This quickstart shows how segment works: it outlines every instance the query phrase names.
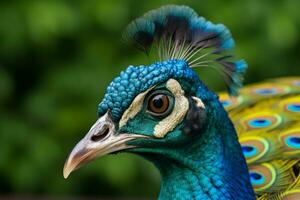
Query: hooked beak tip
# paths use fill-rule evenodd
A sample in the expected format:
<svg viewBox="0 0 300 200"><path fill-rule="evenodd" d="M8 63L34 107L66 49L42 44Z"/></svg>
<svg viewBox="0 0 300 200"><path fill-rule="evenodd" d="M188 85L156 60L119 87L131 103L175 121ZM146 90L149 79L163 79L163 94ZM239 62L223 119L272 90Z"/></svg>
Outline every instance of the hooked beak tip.
<svg viewBox="0 0 300 200"><path fill-rule="evenodd" d="M69 172L65 172L64 170L63 175L64 179L67 179L69 177L70 173Z"/></svg>
<svg viewBox="0 0 300 200"><path fill-rule="evenodd" d="M65 164L63 171L63 176L66 180L68 178L72 171L74 171L74 168L69 161L68 159L67 162Z"/></svg>

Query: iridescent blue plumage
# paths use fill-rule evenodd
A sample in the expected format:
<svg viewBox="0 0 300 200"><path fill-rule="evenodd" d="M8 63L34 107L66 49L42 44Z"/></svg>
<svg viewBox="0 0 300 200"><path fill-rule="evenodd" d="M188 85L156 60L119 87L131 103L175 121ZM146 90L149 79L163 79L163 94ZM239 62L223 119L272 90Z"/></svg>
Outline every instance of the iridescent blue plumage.
<svg viewBox="0 0 300 200"><path fill-rule="evenodd" d="M228 90L231 95L238 95L238 89L242 86L243 76L248 65L242 60L234 61L228 51L232 50L234 46L234 41L228 29L222 24L214 24L197 15L192 9L186 6L165 6L147 13L142 17L132 22L127 28L124 34L124 39L129 43L144 51L148 54L153 48L156 48L160 59L164 60L173 59L180 59L184 60L192 67L211 67L222 73Z"/></svg>
<svg viewBox="0 0 300 200"><path fill-rule="evenodd" d="M104 98L100 104L99 103L98 114L99 116L103 115L108 109L111 111L112 115L115 120L119 120L122 114L129 106L136 95L144 91L157 84L164 82L170 78L183 79L189 80L195 87L198 86L200 80L197 74L188 66L187 62L180 60L170 60L168 61L158 62L148 66L129 66L125 71L121 72L120 76L114 79L108 87Z"/></svg>

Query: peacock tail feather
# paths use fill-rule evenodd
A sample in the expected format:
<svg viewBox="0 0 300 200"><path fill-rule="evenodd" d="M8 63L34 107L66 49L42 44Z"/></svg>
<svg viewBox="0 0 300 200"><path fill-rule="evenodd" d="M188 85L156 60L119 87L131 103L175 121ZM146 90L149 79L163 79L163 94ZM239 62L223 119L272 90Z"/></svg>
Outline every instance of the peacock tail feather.
<svg viewBox="0 0 300 200"><path fill-rule="evenodd" d="M300 195L300 77L289 77L287 78L273 79L260 83L250 85L241 89L239 97L231 97L226 92L219 95L220 100L224 107L228 112L231 119L237 131L242 150L246 159L248 166L251 182L259 200L270 199L299 199Z"/></svg>

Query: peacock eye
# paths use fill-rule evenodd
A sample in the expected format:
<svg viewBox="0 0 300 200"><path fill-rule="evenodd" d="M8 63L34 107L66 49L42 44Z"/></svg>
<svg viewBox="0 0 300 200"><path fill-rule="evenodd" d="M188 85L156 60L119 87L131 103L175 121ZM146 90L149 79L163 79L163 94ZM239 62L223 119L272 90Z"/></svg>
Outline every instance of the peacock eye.
<svg viewBox="0 0 300 200"><path fill-rule="evenodd" d="M168 96L169 95L161 94L155 94L151 96L148 101L148 111L153 114L157 116L159 116L163 115L169 110L170 100Z"/></svg>

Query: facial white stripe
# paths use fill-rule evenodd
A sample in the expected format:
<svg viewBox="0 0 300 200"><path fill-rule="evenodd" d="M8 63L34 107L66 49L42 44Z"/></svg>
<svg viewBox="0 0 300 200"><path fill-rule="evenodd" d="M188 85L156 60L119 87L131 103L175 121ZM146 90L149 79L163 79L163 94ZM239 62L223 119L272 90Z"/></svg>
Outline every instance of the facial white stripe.
<svg viewBox="0 0 300 200"><path fill-rule="evenodd" d="M154 129L154 136L158 138L163 138L165 135L171 131L182 121L186 114L189 108L189 104L188 99L184 96L184 92L181 87L177 80L172 79L168 79L166 86L173 94L175 98L175 103L174 108L171 114L157 124Z"/></svg>
<svg viewBox="0 0 300 200"><path fill-rule="evenodd" d="M201 99L197 97L194 96L192 97L195 102L196 102L196 106L200 108L205 109L205 106Z"/></svg>
<svg viewBox="0 0 300 200"><path fill-rule="evenodd" d="M129 120L133 118L139 113L142 108L145 97L149 91L153 89L153 87L151 87L151 88L140 94L135 97L135 98L129 107L123 114L121 119L119 123L119 126L120 128L124 126Z"/></svg>

